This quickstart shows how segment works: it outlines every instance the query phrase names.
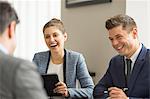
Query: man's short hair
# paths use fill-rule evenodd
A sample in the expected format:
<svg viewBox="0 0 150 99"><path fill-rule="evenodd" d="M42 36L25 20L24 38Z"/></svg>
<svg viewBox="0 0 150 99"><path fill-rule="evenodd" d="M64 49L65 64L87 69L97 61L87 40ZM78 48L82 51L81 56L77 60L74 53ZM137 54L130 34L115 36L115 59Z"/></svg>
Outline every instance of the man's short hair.
<svg viewBox="0 0 150 99"><path fill-rule="evenodd" d="M2 1L0 1L0 35L1 35L12 21L16 21L16 23L19 23L19 20L16 12L14 8L12 7L11 6L8 2Z"/></svg>
<svg viewBox="0 0 150 99"><path fill-rule="evenodd" d="M134 19L127 15L120 14L115 16L114 16L110 18L107 20L106 21L105 26L107 30L108 28L108 30L118 26L123 26L121 27L125 30L127 30L131 31L134 27L138 27L136 25L136 21L135 23Z"/></svg>

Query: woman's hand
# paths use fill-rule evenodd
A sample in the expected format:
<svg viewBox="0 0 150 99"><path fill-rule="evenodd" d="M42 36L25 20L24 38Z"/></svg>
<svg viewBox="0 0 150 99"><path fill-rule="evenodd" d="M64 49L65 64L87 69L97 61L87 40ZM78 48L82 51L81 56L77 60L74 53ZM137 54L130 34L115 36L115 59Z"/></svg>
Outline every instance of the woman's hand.
<svg viewBox="0 0 150 99"><path fill-rule="evenodd" d="M65 83L63 82L58 82L56 85L56 89L55 87L54 92L59 93L66 97L70 96L69 95L67 87Z"/></svg>

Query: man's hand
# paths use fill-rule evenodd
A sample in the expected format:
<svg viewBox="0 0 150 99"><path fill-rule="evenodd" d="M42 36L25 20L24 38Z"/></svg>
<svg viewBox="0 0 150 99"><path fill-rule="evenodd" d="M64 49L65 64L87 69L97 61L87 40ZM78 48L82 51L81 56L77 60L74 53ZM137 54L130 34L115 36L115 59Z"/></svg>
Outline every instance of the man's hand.
<svg viewBox="0 0 150 99"><path fill-rule="evenodd" d="M67 87L65 83L63 82L58 82L56 85L56 89L55 87L54 92L59 93L61 93L63 96L68 97L69 96Z"/></svg>
<svg viewBox="0 0 150 99"><path fill-rule="evenodd" d="M109 99L128 99L128 98L125 93L124 93L122 89L115 87L111 87L108 89L109 93Z"/></svg>

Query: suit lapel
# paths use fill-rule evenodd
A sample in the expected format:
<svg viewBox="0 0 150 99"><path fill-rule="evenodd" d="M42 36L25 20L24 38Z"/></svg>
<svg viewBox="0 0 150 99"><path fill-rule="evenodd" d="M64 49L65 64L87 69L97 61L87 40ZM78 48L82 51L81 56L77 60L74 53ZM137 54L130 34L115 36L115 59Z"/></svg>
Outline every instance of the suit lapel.
<svg viewBox="0 0 150 99"><path fill-rule="evenodd" d="M64 56L63 69L63 73L64 79L64 83L66 83L66 73L67 75L66 70L66 64L67 66L66 61L68 60L67 57L67 52L64 48Z"/></svg>
<svg viewBox="0 0 150 99"><path fill-rule="evenodd" d="M47 73L50 60L50 59L51 54L49 50L45 55L45 59L43 59L43 62L44 66L43 67L45 71L44 73ZM45 60L45 61L44 62L44 60Z"/></svg>
<svg viewBox="0 0 150 99"><path fill-rule="evenodd" d="M140 72L142 69L142 68L144 61L146 53L146 49L142 47L142 49L140 53L135 62L132 72L130 78L128 83L127 81L129 88L130 88L128 93L132 92L132 89L135 83L137 78L140 73Z"/></svg>

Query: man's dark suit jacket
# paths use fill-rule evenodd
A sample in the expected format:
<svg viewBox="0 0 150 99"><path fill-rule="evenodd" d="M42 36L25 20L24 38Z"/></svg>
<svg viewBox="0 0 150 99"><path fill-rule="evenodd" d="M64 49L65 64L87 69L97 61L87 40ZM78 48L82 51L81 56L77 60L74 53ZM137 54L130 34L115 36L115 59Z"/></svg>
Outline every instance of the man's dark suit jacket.
<svg viewBox="0 0 150 99"><path fill-rule="evenodd" d="M142 48L135 62L134 66L132 70L132 73L128 82L126 82L125 72L124 67L125 66L124 57L119 55L112 58L110 62L109 66L106 73L98 83L95 87L94 89L93 96L96 98L104 98L108 97L108 94L104 93L108 88L113 86L121 88L125 88L127 84L128 85L128 89L127 94L128 97L137 98L150 98L150 50L146 48L142 45Z"/></svg>

